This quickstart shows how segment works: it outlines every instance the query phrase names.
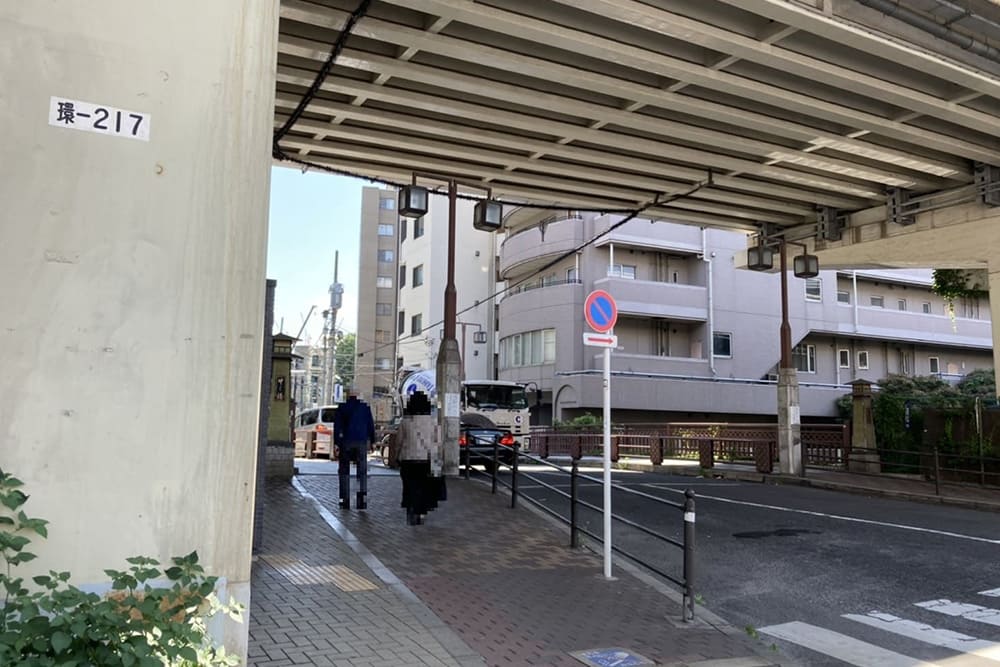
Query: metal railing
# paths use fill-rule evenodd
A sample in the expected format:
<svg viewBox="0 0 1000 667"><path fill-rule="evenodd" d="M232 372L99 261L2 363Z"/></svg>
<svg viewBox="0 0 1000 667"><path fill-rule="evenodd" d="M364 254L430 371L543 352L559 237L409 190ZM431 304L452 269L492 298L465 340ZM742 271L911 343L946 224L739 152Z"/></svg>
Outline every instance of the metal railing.
<svg viewBox="0 0 1000 667"><path fill-rule="evenodd" d="M854 474L878 476L894 475L915 478L925 481L933 481L936 495L941 495L941 486L945 484L956 486L1000 487L1000 458L950 452L934 447L929 449L907 450L883 448L871 449L854 448L849 455L849 471Z"/></svg>
<svg viewBox="0 0 1000 667"><path fill-rule="evenodd" d="M604 538L582 526L579 519L579 508L583 507L599 513L603 513L603 508L579 498L579 483L581 479L603 485L603 479L579 473L577 458L573 458L569 469L521 451L518 445L508 446L499 444L499 437L490 441L478 440L479 445L492 446L492 456L488 457L482 453L468 449L464 469L465 478L470 479L473 459L487 463L488 472L491 478L491 492L495 495L500 484L509 489L511 494L510 507L515 509L520 497L543 512L568 525L570 529L570 546L576 549L580 544L580 533L602 544ZM672 502L656 496L612 483L612 489L679 510L683 516L683 538L678 540L651 529L623 516L612 513L611 519L682 551L683 563L681 577L675 576L635 554L613 544L610 549L678 586L682 589L682 618L686 623L694 620L695 534L695 491L686 489L684 503ZM521 476L558 495L569 500L569 519L547 505L517 491ZM570 489L569 493L521 469L519 465L522 458L570 477ZM510 470L511 475L509 483L498 475L501 466ZM509 452L509 464L500 457L501 452Z"/></svg>
<svg viewBox="0 0 1000 667"><path fill-rule="evenodd" d="M692 459L701 461L702 467L710 467L716 462L757 464L766 473L777 463L777 424L699 423L668 423L664 424L622 424L613 426L611 454L613 462L622 456L633 458L648 458L656 466L665 459ZM806 465L811 467L846 468L850 448L849 433L843 425L810 424L800 427ZM601 455L603 434L596 430L532 429L532 451L544 458L553 455L568 455L574 458Z"/></svg>

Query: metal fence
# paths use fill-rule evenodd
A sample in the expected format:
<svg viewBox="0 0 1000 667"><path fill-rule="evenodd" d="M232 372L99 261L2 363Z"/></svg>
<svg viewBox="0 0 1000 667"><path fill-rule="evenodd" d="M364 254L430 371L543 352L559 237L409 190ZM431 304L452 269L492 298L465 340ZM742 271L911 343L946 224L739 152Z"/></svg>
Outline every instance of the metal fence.
<svg viewBox="0 0 1000 667"><path fill-rule="evenodd" d="M519 499L523 499L545 513L568 525L570 530L570 547L579 547L580 533L602 544L604 538L580 525L579 509L583 507L602 514L603 507L581 500L579 496L579 481L585 480L604 485L603 479L581 474L578 469L578 457L574 457L569 467L554 464L541 457L522 452L517 444L511 447L500 445L497 438L488 443L480 441L478 451L468 450L464 471L466 478L471 477L473 461L485 463L491 482L492 493L496 493L500 485L509 488L511 495L511 509L516 508ZM612 544L611 550L681 587L682 593L682 619L686 622L694 620L695 518L695 492L687 488L684 503L677 503L613 483L612 489L677 510L682 513L683 536L681 541L649 528L620 515L612 513L613 520L681 551L683 557L682 572L678 575L633 553ZM570 501L568 519L548 505L518 492L520 478L529 480ZM519 465L526 461L544 466L547 470L569 476L571 490L567 492L525 471ZM502 468L510 471L510 481L497 474ZM491 457L482 451L482 445L492 446ZM587 446L591 446L590 438L588 433Z"/></svg>
<svg viewBox="0 0 1000 667"><path fill-rule="evenodd" d="M777 443L777 424L700 423L648 424L614 426L611 438L612 460L617 462L621 457L636 458L649 458L653 464L660 464L665 459L697 459L702 467L711 467L716 462L734 462L754 464L763 472L771 472L778 460ZM850 452L849 432L844 425L808 424L800 427L806 465L815 467L846 468ZM603 434L590 430L532 430L532 452L544 459L553 455L575 458L583 456L601 456L603 452Z"/></svg>

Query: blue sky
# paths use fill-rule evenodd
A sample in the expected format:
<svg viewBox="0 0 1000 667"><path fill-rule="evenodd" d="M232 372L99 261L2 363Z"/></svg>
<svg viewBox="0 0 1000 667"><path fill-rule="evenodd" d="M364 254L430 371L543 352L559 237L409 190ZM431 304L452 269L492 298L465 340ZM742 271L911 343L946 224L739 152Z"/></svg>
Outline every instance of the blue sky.
<svg viewBox="0 0 1000 667"><path fill-rule="evenodd" d="M275 332L283 322L284 333L296 335L312 305L317 305L302 336L310 333L315 341L322 329L322 313L329 305L329 288L333 281L335 251L339 251L338 281L344 285L343 305L338 315L338 325L346 331L356 331L361 194L365 181L313 171L304 174L298 169L273 166L271 178L269 236L267 264L267 277L277 281L275 300Z"/></svg>

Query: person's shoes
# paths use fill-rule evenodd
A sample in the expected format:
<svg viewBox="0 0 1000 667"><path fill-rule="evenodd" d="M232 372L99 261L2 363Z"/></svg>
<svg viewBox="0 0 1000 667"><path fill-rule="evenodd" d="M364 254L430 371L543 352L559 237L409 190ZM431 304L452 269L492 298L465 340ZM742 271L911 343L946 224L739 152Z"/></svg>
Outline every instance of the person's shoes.
<svg viewBox="0 0 1000 667"><path fill-rule="evenodd" d="M356 506L359 510L363 509L367 509L366 498L366 494L362 492L358 492L356 495Z"/></svg>
<svg viewBox="0 0 1000 667"><path fill-rule="evenodd" d="M350 504L348 499L346 498L342 498L339 503L339 507L342 509L349 510L350 508Z"/></svg>

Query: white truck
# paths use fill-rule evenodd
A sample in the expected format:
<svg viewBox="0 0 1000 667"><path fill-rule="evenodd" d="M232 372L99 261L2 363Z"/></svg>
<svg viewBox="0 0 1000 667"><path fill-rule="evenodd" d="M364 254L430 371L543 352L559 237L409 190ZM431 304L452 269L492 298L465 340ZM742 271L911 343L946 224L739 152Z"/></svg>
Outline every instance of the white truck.
<svg viewBox="0 0 1000 667"><path fill-rule="evenodd" d="M469 380L462 383L460 402L461 414L473 413L483 415L499 428L509 430L521 446L527 446L530 427L530 410L524 385L507 381L483 380ZM399 384L399 393L401 398L416 391L421 391L430 397L433 405L436 398L436 373L434 369L404 369L402 379Z"/></svg>

